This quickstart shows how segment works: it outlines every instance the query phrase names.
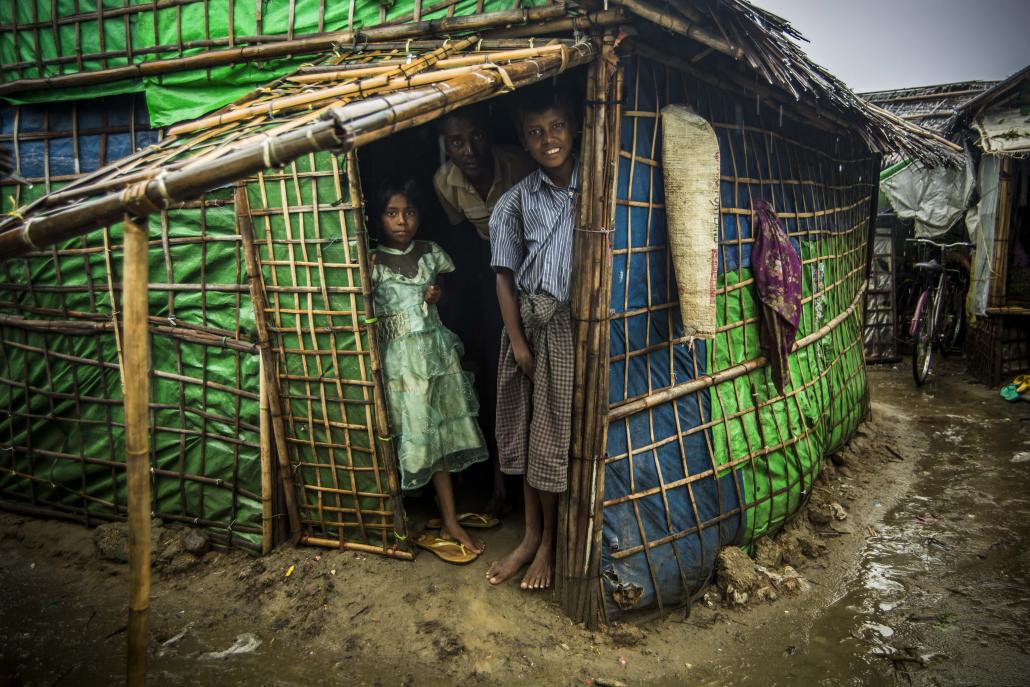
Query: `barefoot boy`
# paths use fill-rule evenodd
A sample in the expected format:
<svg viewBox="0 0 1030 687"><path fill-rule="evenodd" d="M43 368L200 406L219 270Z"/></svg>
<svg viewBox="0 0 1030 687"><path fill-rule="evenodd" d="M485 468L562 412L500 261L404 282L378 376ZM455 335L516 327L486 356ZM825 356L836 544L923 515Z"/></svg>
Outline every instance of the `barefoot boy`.
<svg viewBox="0 0 1030 687"><path fill-rule="evenodd" d="M480 318L468 332L460 331L470 358L478 363L477 385L482 406L479 419L493 457L494 474L492 493L483 510L487 516L502 516L507 499L505 480L496 460L494 391L496 387L496 365L499 355L502 324L497 301L490 289L493 285L484 281L481 268L490 261L489 224L490 213L501 195L537 167L524 151L514 146L493 144L485 110L472 107L452 112L441 119L439 129L447 159L434 175L434 189L451 225L458 225L466 220L475 230L475 236L466 231L446 243L459 264L458 277L466 307L474 308Z"/></svg>
<svg viewBox="0 0 1030 687"><path fill-rule="evenodd" d="M534 590L548 588L552 582L555 532L558 494L566 489L573 389L573 343L569 307L571 284L571 258L578 175L572 151L574 111L568 98L555 96L522 106L518 114L519 138L539 168L499 198L490 220L492 264L496 272L497 294L504 326L499 360L496 429L500 465L505 473L523 475L525 510L525 534L520 544L508 556L491 564L486 576L491 584L499 584L529 564L520 587Z"/></svg>

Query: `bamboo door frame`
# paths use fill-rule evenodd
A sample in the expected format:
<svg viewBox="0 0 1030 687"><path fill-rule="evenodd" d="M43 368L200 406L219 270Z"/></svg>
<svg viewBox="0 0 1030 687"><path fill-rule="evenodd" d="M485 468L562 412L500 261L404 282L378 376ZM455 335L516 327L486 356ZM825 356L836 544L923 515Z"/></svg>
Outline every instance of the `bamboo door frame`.
<svg viewBox="0 0 1030 687"><path fill-rule="evenodd" d="M580 161L581 187L573 249L571 308L574 334L575 366L569 489L560 498L555 587L562 606L573 621L595 629L604 622L600 574L600 559L605 456L608 419L608 384L612 259L611 244L615 218L623 70L616 57L614 38L610 33L604 36L601 53L588 67L586 103Z"/></svg>

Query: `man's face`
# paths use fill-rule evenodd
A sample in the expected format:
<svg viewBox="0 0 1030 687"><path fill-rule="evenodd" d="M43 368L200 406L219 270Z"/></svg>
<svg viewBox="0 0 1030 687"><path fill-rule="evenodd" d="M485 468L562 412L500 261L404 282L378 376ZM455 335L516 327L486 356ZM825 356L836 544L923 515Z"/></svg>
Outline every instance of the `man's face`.
<svg viewBox="0 0 1030 687"><path fill-rule="evenodd" d="M563 108L551 107L540 112L528 112L523 115L521 124L523 142L531 157L545 170L561 168L568 161L572 153L572 142L573 136L570 118Z"/></svg>
<svg viewBox="0 0 1030 687"><path fill-rule="evenodd" d="M489 134L480 122L460 116L451 116L443 122L442 129L446 153L449 159L470 179L476 179L493 171L493 161Z"/></svg>

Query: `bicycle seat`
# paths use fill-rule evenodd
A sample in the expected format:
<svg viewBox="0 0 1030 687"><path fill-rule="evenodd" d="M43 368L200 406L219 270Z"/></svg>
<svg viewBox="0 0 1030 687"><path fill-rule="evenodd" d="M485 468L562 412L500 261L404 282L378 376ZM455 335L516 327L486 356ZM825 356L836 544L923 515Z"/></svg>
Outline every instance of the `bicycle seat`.
<svg viewBox="0 0 1030 687"><path fill-rule="evenodd" d="M917 270L924 270L932 272L939 272L943 270L943 266L939 264L936 260L931 260L927 262L920 262L915 264L914 267Z"/></svg>

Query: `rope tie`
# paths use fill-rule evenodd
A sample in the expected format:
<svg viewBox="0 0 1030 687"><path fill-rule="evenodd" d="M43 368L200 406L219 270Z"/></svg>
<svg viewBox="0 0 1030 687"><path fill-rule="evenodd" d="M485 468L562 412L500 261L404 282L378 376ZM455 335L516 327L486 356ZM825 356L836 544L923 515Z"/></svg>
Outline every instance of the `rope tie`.
<svg viewBox="0 0 1030 687"><path fill-rule="evenodd" d="M377 435L377 437L380 441L384 443L388 443L393 441L393 436L389 435Z"/></svg>
<svg viewBox="0 0 1030 687"><path fill-rule="evenodd" d="M495 69L500 77L504 86L503 92L510 92L515 90L514 84L506 69L495 63L490 63L487 67Z"/></svg>
<svg viewBox="0 0 1030 687"><path fill-rule="evenodd" d="M144 215L159 213L163 208L156 204L146 193L149 181L143 180L125 188L120 195L121 201L135 212Z"/></svg>
<svg viewBox="0 0 1030 687"><path fill-rule="evenodd" d="M566 69L568 64L568 50L565 44L561 44L560 47L561 63L559 68L558 73L559 74L563 73Z"/></svg>

